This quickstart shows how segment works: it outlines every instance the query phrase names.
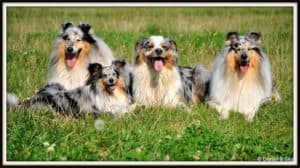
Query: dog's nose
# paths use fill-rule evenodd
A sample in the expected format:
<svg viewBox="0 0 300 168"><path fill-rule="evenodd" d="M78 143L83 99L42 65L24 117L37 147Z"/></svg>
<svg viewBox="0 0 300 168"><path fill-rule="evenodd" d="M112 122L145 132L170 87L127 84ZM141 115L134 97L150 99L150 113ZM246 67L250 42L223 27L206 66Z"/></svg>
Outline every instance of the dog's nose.
<svg viewBox="0 0 300 168"><path fill-rule="evenodd" d="M247 59L247 55L246 54L242 54L241 57L243 59Z"/></svg>
<svg viewBox="0 0 300 168"><path fill-rule="evenodd" d="M162 49L158 48L159 49L155 49L155 51L157 55L161 55L163 51Z"/></svg>
<svg viewBox="0 0 300 168"><path fill-rule="evenodd" d="M111 77L109 80L110 83L113 83L114 81Z"/></svg>
<svg viewBox="0 0 300 168"><path fill-rule="evenodd" d="M71 53L72 51L73 53L73 48L72 47L68 47L67 50L67 51Z"/></svg>

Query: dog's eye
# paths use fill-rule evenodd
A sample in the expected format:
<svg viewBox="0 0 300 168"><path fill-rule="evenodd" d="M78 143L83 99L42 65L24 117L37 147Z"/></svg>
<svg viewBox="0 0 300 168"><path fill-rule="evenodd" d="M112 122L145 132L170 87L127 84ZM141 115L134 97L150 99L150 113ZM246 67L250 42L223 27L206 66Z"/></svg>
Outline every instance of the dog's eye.
<svg viewBox="0 0 300 168"><path fill-rule="evenodd" d="M238 48L235 50L239 51L242 49Z"/></svg>
<svg viewBox="0 0 300 168"><path fill-rule="evenodd" d="M64 35L63 38L63 40L69 41L70 40L68 36L69 35Z"/></svg>
<svg viewBox="0 0 300 168"><path fill-rule="evenodd" d="M63 39L66 41L70 41L70 38L68 36L64 36Z"/></svg>
<svg viewBox="0 0 300 168"><path fill-rule="evenodd" d="M105 74L102 76L105 78L108 76Z"/></svg>
<svg viewBox="0 0 300 168"><path fill-rule="evenodd" d="M239 51L240 43L234 43L233 45L233 49L234 47L237 51L238 49Z"/></svg>
<svg viewBox="0 0 300 168"><path fill-rule="evenodd" d="M113 73L113 76L116 76L116 73Z"/></svg>
<svg viewBox="0 0 300 168"><path fill-rule="evenodd" d="M63 40L67 41L70 41L70 38L67 37Z"/></svg>
<svg viewBox="0 0 300 168"><path fill-rule="evenodd" d="M155 46L151 45L147 45L146 48L147 49L149 50L153 48Z"/></svg>
<svg viewBox="0 0 300 168"><path fill-rule="evenodd" d="M258 47L254 47L249 49L257 52L259 52L259 48Z"/></svg>
<svg viewBox="0 0 300 168"><path fill-rule="evenodd" d="M69 35L64 35L63 38L65 40L67 40L68 36Z"/></svg>
<svg viewBox="0 0 300 168"><path fill-rule="evenodd" d="M171 48L167 46L163 46L161 47L165 50L169 50Z"/></svg>
<svg viewBox="0 0 300 168"><path fill-rule="evenodd" d="M82 40L80 39L75 40L78 42L79 42Z"/></svg>

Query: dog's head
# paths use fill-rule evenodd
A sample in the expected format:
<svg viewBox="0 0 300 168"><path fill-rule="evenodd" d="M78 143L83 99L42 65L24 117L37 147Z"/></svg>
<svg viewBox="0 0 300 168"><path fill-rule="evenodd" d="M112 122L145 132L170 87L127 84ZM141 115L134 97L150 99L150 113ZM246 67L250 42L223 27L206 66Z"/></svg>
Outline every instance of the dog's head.
<svg viewBox="0 0 300 168"><path fill-rule="evenodd" d="M236 67L235 68L241 72L246 73L249 67L257 65L260 59L261 56L262 58L260 45L261 41L260 40L261 34L257 32L250 32L245 36L240 36L238 32L229 32L227 35L226 43L225 44L230 48L229 51L229 55L233 55Z"/></svg>
<svg viewBox="0 0 300 168"><path fill-rule="evenodd" d="M66 64L68 68L73 68L75 65L78 59L81 55L83 56L87 56L89 47L89 44L96 43L95 39L93 39L92 34L91 26L89 24L85 24L73 25L74 24L67 22L69 23L62 24L62 27L60 37L61 38L63 47L62 48L65 58Z"/></svg>
<svg viewBox="0 0 300 168"><path fill-rule="evenodd" d="M125 61L121 60L117 60L112 62L112 65L106 67L102 67L102 65L97 63L90 64L89 67L90 79L88 83L90 82L93 83L98 83L100 88L110 93L111 93L116 89L114 88L119 87L120 83L120 71L125 65L126 64Z"/></svg>
<svg viewBox="0 0 300 168"><path fill-rule="evenodd" d="M169 38L165 38L161 36L151 36L151 37L147 39L143 39L136 43L136 47L135 47L137 55L136 58L136 65L140 65L144 63L145 63L151 68L157 72L159 72L165 67L169 69L170 69L174 68L172 67L177 64L177 47L175 41L174 41Z"/></svg>

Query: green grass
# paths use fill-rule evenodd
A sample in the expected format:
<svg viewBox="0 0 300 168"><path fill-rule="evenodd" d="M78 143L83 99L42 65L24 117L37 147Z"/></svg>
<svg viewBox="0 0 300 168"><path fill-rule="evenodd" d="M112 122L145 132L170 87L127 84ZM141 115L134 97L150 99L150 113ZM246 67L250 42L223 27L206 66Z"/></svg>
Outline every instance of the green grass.
<svg viewBox="0 0 300 168"><path fill-rule="evenodd" d="M154 161L167 160L189 161L196 160L224 160L243 161L248 160L255 161L260 158L293 158L293 53L293 27L292 16L293 12L291 8L157 8L119 8L8 8L7 19L7 84L8 92L17 93L21 99L31 96L46 83L49 56L62 22L71 21L78 23L82 21L90 23L93 27L95 33L105 41L119 58L123 58L132 64L134 57L134 46L139 38L155 34L159 34L170 37L176 41L178 48L180 65L191 65L202 64L209 68L216 55L223 48L225 35L229 31L236 30L244 34L251 30L256 30L261 32L263 36L263 48L270 58L272 65L274 81L282 97L282 101L275 104L270 104L259 109L252 123L246 122L240 113L231 113L230 119L225 121L220 120L217 112L205 103L193 106L191 113L187 113L182 109L151 108L147 109L139 108L121 118L114 118L108 115L98 117L88 116L78 119L56 115L47 110L21 109L7 112L7 161L25 161L65 160L125 160L150 160ZM94 126L95 121L100 118L105 122L104 130L97 130ZM54 150L49 152L43 145L44 141L55 145Z"/></svg>

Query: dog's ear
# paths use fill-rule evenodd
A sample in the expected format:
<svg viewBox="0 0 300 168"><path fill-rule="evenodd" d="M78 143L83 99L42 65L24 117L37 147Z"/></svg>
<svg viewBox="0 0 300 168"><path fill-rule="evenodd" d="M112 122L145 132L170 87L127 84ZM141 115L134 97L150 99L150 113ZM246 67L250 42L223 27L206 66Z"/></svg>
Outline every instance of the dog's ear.
<svg viewBox="0 0 300 168"><path fill-rule="evenodd" d="M115 62L114 60L112 64L118 68L121 69L123 69L126 64L125 60L115 60Z"/></svg>
<svg viewBox="0 0 300 168"><path fill-rule="evenodd" d="M166 41L168 41L169 42L173 50L174 49L176 52L177 50L177 45L175 41L168 37L167 36Z"/></svg>
<svg viewBox="0 0 300 168"><path fill-rule="evenodd" d="M91 27L91 25L87 23L80 23L78 26L82 31L86 33L90 33Z"/></svg>
<svg viewBox="0 0 300 168"><path fill-rule="evenodd" d="M86 85L92 84L93 83L98 80L98 79L102 77L102 65L98 63L91 63L93 64L89 64L88 68L89 74L89 76L86 82Z"/></svg>
<svg viewBox="0 0 300 168"><path fill-rule="evenodd" d="M89 24L84 23L80 23L78 26L82 31L84 34L83 39L88 42L91 43L95 43L96 41L92 36L93 32L91 28L91 25Z"/></svg>
<svg viewBox="0 0 300 168"><path fill-rule="evenodd" d="M261 43L261 34L262 33L258 32L250 31L252 32L248 32L247 36L251 39L253 39L255 41L256 45L260 45Z"/></svg>
<svg viewBox="0 0 300 168"><path fill-rule="evenodd" d="M67 23L63 23L62 26L62 32L63 32L69 27L73 25L71 22L65 22Z"/></svg>
<svg viewBox="0 0 300 168"><path fill-rule="evenodd" d="M235 32L228 32L226 38L225 44L226 46L230 46L234 40L239 38L239 33L234 31Z"/></svg>
<svg viewBox="0 0 300 168"><path fill-rule="evenodd" d="M147 40L146 38L142 38L136 43L135 47L135 51L141 50L143 48L144 44Z"/></svg>
<svg viewBox="0 0 300 168"><path fill-rule="evenodd" d="M135 48L136 55L135 60L135 64L138 64L140 61L140 55L139 55L141 50L143 49L145 45L148 40L147 38L140 38L140 40L136 43Z"/></svg>
<svg viewBox="0 0 300 168"><path fill-rule="evenodd" d="M119 76L120 74L120 73L124 68L126 64L125 60L116 60L111 63L116 67L116 71Z"/></svg>
<svg viewBox="0 0 300 168"><path fill-rule="evenodd" d="M97 75L101 75L102 69L102 65L98 63L91 63L93 64L89 64L88 69L91 76Z"/></svg>

